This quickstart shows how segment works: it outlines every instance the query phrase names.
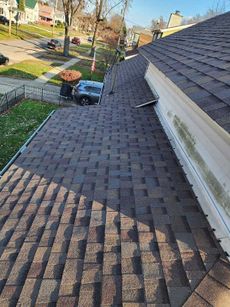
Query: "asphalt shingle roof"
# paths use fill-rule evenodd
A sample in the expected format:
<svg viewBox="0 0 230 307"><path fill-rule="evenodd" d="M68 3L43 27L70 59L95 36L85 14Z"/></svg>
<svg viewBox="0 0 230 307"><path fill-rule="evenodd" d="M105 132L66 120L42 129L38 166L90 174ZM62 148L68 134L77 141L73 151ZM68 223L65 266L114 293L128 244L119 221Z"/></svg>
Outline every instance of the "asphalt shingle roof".
<svg viewBox="0 0 230 307"><path fill-rule="evenodd" d="M230 133L230 11L228 13L218 16L203 22L164 38L157 40L150 44L143 46L139 49L142 54L170 79L186 94L204 111L226 131Z"/></svg>
<svg viewBox="0 0 230 307"><path fill-rule="evenodd" d="M28 147L4 175L0 184L0 306L7 306L103 306L180 306L194 293L201 301L202 288L194 291L202 279L223 254L196 199L153 108L149 106L141 109L136 109L132 107L152 98L151 92L143 78L147 63L139 57L121 63L118 72L118 81L113 95L108 95L111 84L111 74L108 75L101 105L97 106L66 108L58 110L33 140ZM225 273L225 278L221 278L223 287L218 288L217 297L224 293L224 303L229 299L229 264L221 270Z"/></svg>

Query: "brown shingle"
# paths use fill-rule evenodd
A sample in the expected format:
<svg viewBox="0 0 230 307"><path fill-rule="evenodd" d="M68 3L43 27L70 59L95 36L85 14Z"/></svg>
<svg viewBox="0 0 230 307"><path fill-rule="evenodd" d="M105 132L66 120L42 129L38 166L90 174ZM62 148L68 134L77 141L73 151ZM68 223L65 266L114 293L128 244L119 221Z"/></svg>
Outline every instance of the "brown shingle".
<svg viewBox="0 0 230 307"><path fill-rule="evenodd" d="M229 126L230 120L230 116L224 124L221 120L222 117L215 114L207 112L201 101L211 96L217 99L217 102L227 108L229 113L230 105L230 76L229 74L230 60L228 49L230 44L230 37L229 33L230 27L230 12L223 14L199 23L198 24L146 45L139 48L140 53L142 54L169 78L196 103L215 121L228 132L230 132Z"/></svg>
<svg viewBox="0 0 230 307"><path fill-rule="evenodd" d="M230 298L230 289L229 289L208 275L207 275L203 281L201 283L196 289L195 291L203 298L209 303L214 306L218 306L225 307L229 306Z"/></svg>
<svg viewBox="0 0 230 307"><path fill-rule="evenodd" d="M152 107L137 110L132 107L153 98L151 92L143 78L146 67L145 59L137 57L119 64L117 84L114 95L106 96L110 88L111 73L108 74L101 105L85 107L64 108L57 111L3 177L0 186L0 197L2 201L0 211L3 215L0 233L0 302L13 305L20 304L83 306L152 306L159 304L180 306L190 295L219 257L222 252L213 236L172 149L165 133ZM32 191L33 202L28 202L28 195ZM218 277L221 283L226 283L225 279ZM218 275L214 269L211 274Z"/></svg>

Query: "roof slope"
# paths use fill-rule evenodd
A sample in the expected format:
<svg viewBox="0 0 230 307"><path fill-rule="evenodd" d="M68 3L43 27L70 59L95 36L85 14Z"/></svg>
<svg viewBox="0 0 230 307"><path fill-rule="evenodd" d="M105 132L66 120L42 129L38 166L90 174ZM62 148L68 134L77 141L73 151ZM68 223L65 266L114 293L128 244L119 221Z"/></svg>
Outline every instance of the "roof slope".
<svg viewBox="0 0 230 307"><path fill-rule="evenodd" d="M137 109L132 107L150 99L152 95L144 79L146 62L138 56L131 60L122 62L119 66L118 77L114 95L107 95L111 87L111 74L108 75L101 105L84 107L66 108L57 111L32 141L28 147L5 174L0 184L0 306L90 306L94 307L125 306L181 306L196 286L222 253L203 214L163 129L152 107Z"/></svg>
<svg viewBox="0 0 230 307"><path fill-rule="evenodd" d="M37 3L37 0L25 0L25 7L28 8L34 9ZM17 3L19 3L19 0L17 0Z"/></svg>
<svg viewBox="0 0 230 307"><path fill-rule="evenodd" d="M160 70L170 79L186 94L204 111L223 128L230 133L230 11L228 13L215 17L167 37L156 41L140 48L140 52L146 57Z"/></svg>

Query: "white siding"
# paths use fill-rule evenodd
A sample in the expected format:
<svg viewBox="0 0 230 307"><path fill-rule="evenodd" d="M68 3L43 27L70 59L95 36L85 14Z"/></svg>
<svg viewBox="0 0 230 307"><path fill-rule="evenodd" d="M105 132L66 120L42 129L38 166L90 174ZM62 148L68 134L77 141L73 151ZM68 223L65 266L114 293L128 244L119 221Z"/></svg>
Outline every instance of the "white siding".
<svg viewBox="0 0 230 307"><path fill-rule="evenodd" d="M172 82L153 65L150 63L145 77L150 87L156 90L160 98L155 108L165 127L169 135L173 136L176 148L176 153L180 156L187 171L190 182L194 184L194 190L198 197L203 209L209 216L209 222L216 230L216 236L222 239L222 244L230 255L230 135L218 125Z"/></svg>

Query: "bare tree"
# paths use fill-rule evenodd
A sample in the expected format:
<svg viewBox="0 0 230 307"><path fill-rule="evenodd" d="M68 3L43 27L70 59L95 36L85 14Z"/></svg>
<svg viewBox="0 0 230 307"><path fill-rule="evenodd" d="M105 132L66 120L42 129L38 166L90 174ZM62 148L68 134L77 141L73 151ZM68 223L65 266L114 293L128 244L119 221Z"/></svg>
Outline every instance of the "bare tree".
<svg viewBox="0 0 230 307"><path fill-rule="evenodd" d="M151 30L156 30L163 29L167 27L167 22L164 20L163 16L160 16L159 19L153 19L151 23Z"/></svg>
<svg viewBox="0 0 230 307"><path fill-rule="evenodd" d="M191 18L185 19L183 20L183 24L197 23L205 20L216 16L225 12L226 8L226 1L224 0L216 0L213 5L212 8L209 8L206 13L202 15L198 14L195 16Z"/></svg>
<svg viewBox="0 0 230 307"><path fill-rule="evenodd" d="M96 40L98 28L100 23L107 18L114 9L121 5L125 5L124 4L128 7L132 0L118 0L114 1L104 0L94 0L95 10L95 18L94 31L92 43L91 54L93 53L96 44Z"/></svg>
<svg viewBox="0 0 230 307"><path fill-rule="evenodd" d="M63 8L65 19L65 33L64 44L64 48L63 52L65 56L68 56L69 55L69 51L70 39L69 33L71 25L72 25L73 19L78 13L82 11L82 10L85 6L85 0L62 0Z"/></svg>

